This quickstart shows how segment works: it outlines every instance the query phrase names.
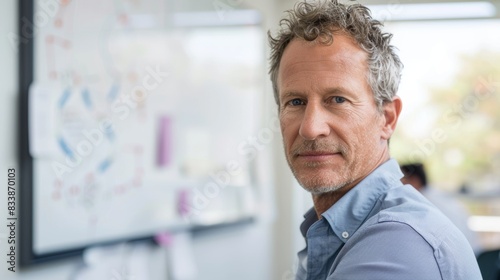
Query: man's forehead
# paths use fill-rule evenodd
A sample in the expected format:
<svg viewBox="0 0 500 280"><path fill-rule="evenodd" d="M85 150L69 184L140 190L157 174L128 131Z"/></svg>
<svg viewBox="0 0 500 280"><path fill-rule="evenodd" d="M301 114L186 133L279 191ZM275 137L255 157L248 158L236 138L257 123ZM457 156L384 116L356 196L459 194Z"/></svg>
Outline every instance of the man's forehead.
<svg viewBox="0 0 500 280"><path fill-rule="evenodd" d="M363 70L367 70L367 53L359 47L353 38L342 34L338 34L334 36L334 41L329 45L322 43L318 40L312 41L308 41L298 38L293 39L286 48L281 59L280 66L278 73L278 83L280 83L282 77L301 71L307 71L312 69L317 70L323 70L327 71L336 68L346 68L346 64L352 67L359 67Z"/></svg>
<svg viewBox="0 0 500 280"><path fill-rule="evenodd" d="M345 58L350 60L355 59L361 62L366 60L367 54L357 43L354 38L343 33L334 34L333 41L329 44L323 43L320 38L313 41L308 41L301 38L296 38L292 39L285 49L280 62L286 62L283 58L287 57L287 60L293 62L298 61L302 61L313 58L327 59L330 58Z"/></svg>

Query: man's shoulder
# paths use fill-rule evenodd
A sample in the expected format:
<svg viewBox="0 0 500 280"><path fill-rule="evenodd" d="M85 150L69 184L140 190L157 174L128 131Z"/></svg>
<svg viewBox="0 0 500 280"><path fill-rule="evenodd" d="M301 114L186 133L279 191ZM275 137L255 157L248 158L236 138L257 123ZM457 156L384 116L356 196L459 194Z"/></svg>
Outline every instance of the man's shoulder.
<svg viewBox="0 0 500 280"><path fill-rule="evenodd" d="M434 250L438 249L443 241L452 237L457 242L465 242L467 247L467 242L463 235L445 215L431 203L420 193L411 187L404 185L389 190L381 199L380 208L365 224L366 227L377 224L382 227L387 226L391 226L391 222L404 225L423 238Z"/></svg>
<svg viewBox="0 0 500 280"><path fill-rule="evenodd" d="M332 267L332 272L331 279L442 279L441 276L439 265L434 256L434 249L409 225L395 220L378 222L375 217L372 217L348 240L340 251Z"/></svg>
<svg viewBox="0 0 500 280"><path fill-rule="evenodd" d="M473 253L464 240L457 238L453 232L434 239L435 244L429 243L427 239L410 224L395 220L381 220L376 222L369 221L347 241L341 250L332 266L331 273L328 279L449 279L458 280L481 279L481 275Z"/></svg>
<svg viewBox="0 0 500 280"><path fill-rule="evenodd" d="M339 273L348 267L350 262L367 262L367 273L370 272L375 260L380 265L380 269L391 270L390 275L418 275L422 276L422 270L426 270L425 278L418 279L436 279L437 274L444 279L480 279L479 271L475 262L475 257L463 234L436 208L420 194L407 186L401 186L390 190L380 198L379 208L374 210L371 216L349 240L339 254L337 266ZM466 275L471 278L463 278L459 275Z"/></svg>

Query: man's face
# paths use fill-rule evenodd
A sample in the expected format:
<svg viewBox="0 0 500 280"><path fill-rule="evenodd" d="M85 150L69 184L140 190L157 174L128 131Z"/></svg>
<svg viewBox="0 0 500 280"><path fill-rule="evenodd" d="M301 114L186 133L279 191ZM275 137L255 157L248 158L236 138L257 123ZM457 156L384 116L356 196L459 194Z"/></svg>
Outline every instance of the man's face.
<svg viewBox="0 0 500 280"><path fill-rule="evenodd" d="M279 116L287 161L296 178L303 187L314 194L330 192L346 186L352 186L368 175L380 164L387 160L387 135L382 132L385 121L384 114L377 110L372 91L367 81L368 70L366 53L349 37L337 34L332 45L327 45L295 39L287 46L281 60L277 83L279 90Z"/></svg>

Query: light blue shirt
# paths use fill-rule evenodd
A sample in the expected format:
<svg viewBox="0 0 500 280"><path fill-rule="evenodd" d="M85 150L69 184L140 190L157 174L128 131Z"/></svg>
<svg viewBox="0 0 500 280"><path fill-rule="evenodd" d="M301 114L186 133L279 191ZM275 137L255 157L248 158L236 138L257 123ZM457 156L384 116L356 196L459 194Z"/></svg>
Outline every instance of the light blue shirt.
<svg viewBox="0 0 500 280"><path fill-rule="evenodd" d="M436 279L451 280L471 280L482 279L473 251L462 233L437 209L412 187L401 183L402 174L398 164L393 158L379 167L346 194L322 215L319 221L313 208L307 212L301 230L306 239L306 248L298 253L299 263L296 280L392 280L432 280Z"/></svg>

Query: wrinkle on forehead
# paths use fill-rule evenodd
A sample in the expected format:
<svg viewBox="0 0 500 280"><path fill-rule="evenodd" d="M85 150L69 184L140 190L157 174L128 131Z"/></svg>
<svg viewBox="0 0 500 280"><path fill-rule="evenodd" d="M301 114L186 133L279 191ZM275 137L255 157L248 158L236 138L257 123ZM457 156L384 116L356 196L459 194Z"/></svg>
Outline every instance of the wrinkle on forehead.
<svg viewBox="0 0 500 280"><path fill-rule="evenodd" d="M364 73L368 73L367 53L357 45L353 38L339 34L338 33L331 45L326 45L321 43L316 40L311 42L298 38L293 39L286 48L282 57L280 68L278 72L278 85L282 85L282 76L293 77L301 72L316 71L324 71L339 70L346 71L350 68L351 72L361 71ZM339 48L339 41L345 41L348 47ZM308 50L304 53L304 48Z"/></svg>
<svg viewBox="0 0 500 280"><path fill-rule="evenodd" d="M331 79L334 80L342 79L342 77L333 77L327 72L345 73L349 76L367 76L368 72L367 53L359 47L352 37L337 35L334 41L331 45L326 45L315 41L311 42L300 39L294 39L287 47L281 61L282 64L279 70L278 81L278 88L280 96L300 80L308 79L307 84L313 88L318 81ZM363 86L369 87L367 79L363 84ZM321 75L321 72L326 72L326 75Z"/></svg>

